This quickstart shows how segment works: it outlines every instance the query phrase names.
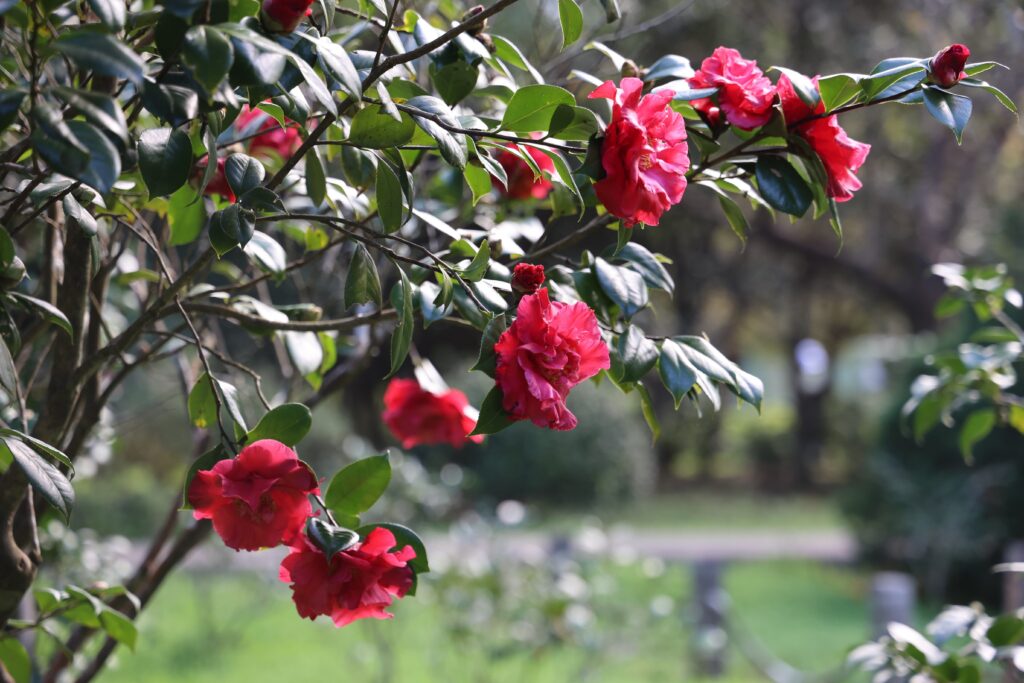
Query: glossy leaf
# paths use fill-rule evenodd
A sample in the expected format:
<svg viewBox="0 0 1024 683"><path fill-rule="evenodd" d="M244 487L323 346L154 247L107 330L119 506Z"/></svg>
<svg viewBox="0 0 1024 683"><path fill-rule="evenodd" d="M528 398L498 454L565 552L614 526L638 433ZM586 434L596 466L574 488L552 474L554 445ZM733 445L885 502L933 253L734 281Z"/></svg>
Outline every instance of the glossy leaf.
<svg viewBox="0 0 1024 683"><path fill-rule="evenodd" d="M259 421L253 429L248 432L247 439L248 444L263 439L271 439L281 442L288 446L294 446L302 440L309 431L312 425L312 416L308 407L300 403L287 403L276 407L266 413Z"/></svg>
<svg viewBox="0 0 1024 683"><path fill-rule="evenodd" d="M324 496L325 503L332 512L345 516L356 516L368 510L383 494L391 480L392 472L388 455L386 453L356 461L342 469L331 479Z"/></svg>
<svg viewBox="0 0 1024 683"><path fill-rule="evenodd" d="M192 166L192 146L187 134L178 129L164 128L156 128L143 131L138 142L139 165L143 178L152 196L164 196L172 194L187 182Z"/></svg>

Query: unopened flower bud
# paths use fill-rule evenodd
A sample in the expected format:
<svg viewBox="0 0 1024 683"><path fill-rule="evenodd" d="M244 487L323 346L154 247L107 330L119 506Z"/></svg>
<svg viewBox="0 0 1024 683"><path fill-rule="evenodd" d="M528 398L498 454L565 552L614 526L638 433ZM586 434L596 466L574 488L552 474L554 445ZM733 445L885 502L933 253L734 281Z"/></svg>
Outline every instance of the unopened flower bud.
<svg viewBox="0 0 1024 683"><path fill-rule="evenodd" d="M639 66L633 60L626 59L623 64L620 70L621 77L640 77L642 72Z"/></svg>
<svg viewBox="0 0 1024 683"><path fill-rule="evenodd" d="M537 291L545 280L544 266L539 264L517 263L514 268L511 284L515 291L526 294L531 294Z"/></svg>
<svg viewBox="0 0 1024 683"><path fill-rule="evenodd" d="M934 55L929 64L930 80L940 86L945 88L952 87L967 75L963 70L971 51L965 45L957 43L944 48Z"/></svg>

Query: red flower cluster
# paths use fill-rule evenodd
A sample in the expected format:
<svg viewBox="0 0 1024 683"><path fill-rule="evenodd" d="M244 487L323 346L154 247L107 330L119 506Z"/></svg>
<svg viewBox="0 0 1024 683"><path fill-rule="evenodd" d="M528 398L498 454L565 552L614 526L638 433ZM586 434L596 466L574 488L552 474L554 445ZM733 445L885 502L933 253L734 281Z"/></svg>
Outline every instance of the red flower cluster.
<svg viewBox="0 0 1024 683"><path fill-rule="evenodd" d="M255 550L290 543L300 536L306 520L313 512L308 496L320 492L315 475L307 465L299 460L295 452L280 442L261 439L247 446L234 458L220 461L211 469L199 471L191 482L188 495L195 519L211 519L215 530L227 546L236 550Z"/></svg>
<svg viewBox="0 0 1024 683"><path fill-rule="evenodd" d="M559 430L571 430L578 424L576 418L567 408L565 400L573 387L610 366L609 351L600 333L594 312L583 302L571 304L550 301L546 287L520 299L516 320L501 336L496 344L496 382L503 395L503 409L516 420L528 419L538 426Z"/></svg>
<svg viewBox="0 0 1024 683"><path fill-rule="evenodd" d="M643 83L639 78L622 78L619 89L611 81L607 81L592 92L589 97L611 99L614 103L611 121L605 133L602 151L602 161L605 177L594 183L595 192L608 211L631 226L639 222L657 226L662 213L681 200L687 184L685 173L690 168L684 118L668 106L674 95L669 91L660 91L641 96Z"/></svg>
<svg viewBox="0 0 1024 683"><path fill-rule="evenodd" d="M303 18L310 14L313 0L264 0L261 7L260 18L263 25L269 32L284 33L290 33L294 31Z"/></svg>
<svg viewBox="0 0 1024 683"><path fill-rule="evenodd" d="M362 618L388 619L393 616L385 611L395 597L404 597L412 587L414 575L407 563L415 559L415 551L409 545L391 553L397 542L391 531L380 527L372 530L360 544L336 554L330 559L303 536L281 563L279 575L280 580L291 585L294 601L300 616L313 620L320 615L330 616L336 626L343 626Z"/></svg>
<svg viewBox="0 0 1024 683"><path fill-rule="evenodd" d="M813 110L798 96L787 76L781 75L777 87L786 121L791 130L805 139L822 161L828 176L827 194L838 202L847 202L862 185L856 173L868 156L871 145L852 140L840 125L835 115L819 118L810 118L824 112L824 103L819 102L818 106ZM817 85L817 76L813 81Z"/></svg>
<svg viewBox="0 0 1024 683"><path fill-rule="evenodd" d="M391 552L396 543L393 534L384 528L375 528L359 543L329 558L309 541L303 530L313 511L308 496L319 493L316 477L308 465L299 460L295 452L280 442L267 439L247 445L236 457L217 462L212 469L198 471L189 487L188 498L196 519L211 519L215 530L227 546L236 550L256 550L286 544L292 550L282 562L279 574L281 580L291 584L293 598L300 616L312 619L321 614L329 615L339 627L361 618L390 618L384 610L395 597L403 597L412 586L414 575L408 563L416 557L415 550L410 546Z"/></svg>
<svg viewBox="0 0 1024 683"><path fill-rule="evenodd" d="M934 55L930 61L929 68L931 80L941 87L947 88L955 85L968 75L963 71L971 52L965 44L954 44L944 48Z"/></svg>
<svg viewBox="0 0 1024 683"><path fill-rule="evenodd" d="M516 291L527 294L533 294L538 290L545 280L544 266L539 264L530 264L521 262L516 264L513 269L513 273L511 282L512 288Z"/></svg>
<svg viewBox="0 0 1024 683"><path fill-rule="evenodd" d="M535 177L533 170L520 156L506 149L497 156L497 161L504 168L507 178L506 186L502 185L497 179L492 177L492 183L499 192L510 199L545 199L552 189L552 183L545 177ZM552 174L555 170L554 163L548 155L533 147L521 147L512 143L508 148L522 151L529 155L541 170Z"/></svg>
<svg viewBox="0 0 1024 683"><path fill-rule="evenodd" d="M719 88L714 97L695 100L691 103L696 110L704 114L712 126L718 126L723 115L729 124L744 130L751 130L764 125L771 119L776 88L758 67L756 61L743 59L739 52L730 48L718 47L702 64L700 69L688 81L693 88Z"/></svg>
<svg viewBox="0 0 1024 683"><path fill-rule="evenodd" d="M457 448L462 447L467 440L480 444L482 436L467 436L476 427L476 411L472 409L464 393L453 388L439 394L424 390L415 379L392 379L385 392L383 420L404 448L411 448L417 445L447 443Z"/></svg>

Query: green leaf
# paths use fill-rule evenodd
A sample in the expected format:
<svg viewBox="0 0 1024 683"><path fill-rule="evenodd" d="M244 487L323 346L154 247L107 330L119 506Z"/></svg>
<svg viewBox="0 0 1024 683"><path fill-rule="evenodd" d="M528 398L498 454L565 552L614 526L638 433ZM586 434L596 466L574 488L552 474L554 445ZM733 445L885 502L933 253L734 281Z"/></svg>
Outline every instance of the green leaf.
<svg viewBox="0 0 1024 683"><path fill-rule="evenodd" d="M110 34L86 30L77 30L63 35L52 43L53 49L67 56L80 67L103 75L129 80L137 86L141 86L145 70L145 64L141 57Z"/></svg>
<svg viewBox="0 0 1024 683"><path fill-rule="evenodd" d="M593 266L593 271L603 292L617 305L627 319L631 318L648 304L648 290L643 278L639 273L627 267L612 265L600 257L596 257Z"/></svg>
<svg viewBox="0 0 1024 683"><path fill-rule="evenodd" d="M1004 614L996 618L986 631L985 636L993 646L1000 648L1018 644L1024 637L1024 620L1017 616L1012 614Z"/></svg>
<svg viewBox="0 0 1024 683"><path fill-rule="evenodd" d="M479 355L476 363L471 370L483 372L493 378L496 371L496 355L494 347L500 337L509 326L505 314L499 314L489 321L483 331L481 339Z"/></svg>
<svg viewBox="0 0 1024 683"><path fill-rule="evenodd" d="M126 145L128 141L126 117L115 99L96 93L87 92L63 86L56 86L49 91L81 112L87 120L113 136L122 144Z"/></svg>
<svg viewBox="0 0 1024 683"><path fill-rule="evenodd" d="M347 309L357 304L373 302L377 305L378 309L382 309L382 290L379 275L374 260L363 244L357 244L353 252L352 258L346 278L344 294L344 302Z"/></svg>
<svg viewBox="0 0 1024 683"><path fill-rule="evenodd" d="M735 201L729 197L719 196L719 202L722 209L731 228L744 244L749 233L749 225L742 211Z"/></svg>
<svg viewBox="0 0 1024 683"><path fill-rule="evenodd" d="M637 382L649 371L654 367L658 360L659 350L656 344L647 337L642 329L633 325L629 325L626 332L619 336L617 344L617 350L623 365L622 382Z"/></svg>
<svg viewBox="0 0 1024 683"><path fill-rule="evenodd" d="M184 479L181 510L187 510L192 509L188 494L193 480L198 472L212 469L216 463L232 457L224 448L220 443L218 445L205 453L195 460L190 466Z"/></svg>
<svg viewBox="0 0 1024 683"><path fill-rule="evenodd" d="M315 517L309 517L306 523L306 536L322 551L329 561L338 553L348 549L360 542L360 535L354 531L336 526Z"/></svg>
<svg viewBox="0 0 1024 683"><path fill-rule="evenodd" d="M742 400L752 405L760 411L764 389L761 380L743 370L702 337L692 336L678 336L673 338L681 347L693 365L716 382L722 383Z"/></svg>
<svg viewBox="0 0 1024 683"><path fill-rule="evenodd" d="M672 294L674 290L674 281L657 257L644 246L636 242L631 242L621 246L614 255L615 260L626 261L628 266L640 273L649 287L662 290Z"/></svg>
<svg viewBox="0 0 1024 683"><path fill-rule="evenodd" d="M224 411L240 428L245 429L245 421L240 409L237 399L237 390L233 385L215 378L211 379L210 375L204 373L198 379L189 394L187 404L189 417L193 425L201 429L207 429L216 427L218 418L217 413L217 397L219 397L221 405Z"/></svg>
<svg viewBox="0 0 1024 683"><path fill-rule="evenodd" d="M44 319L65 331L69 336L73 338L74 334L71 323L62 311L47 301L16 292L11 292L10 296L36 310Z"/></svg>
<svg viewBox="0 0 1024 683"><path fill-rule="evenodd" d="M478 162L472 161L467 164L464 170L464 176L466 183L471 190L473 205L476 205L480 199L486 196L490 193L492 186L492 179L491 173L487 170Z"/></svg>
<svg viewBox="0 0 1024 683"><path fill-rule="evenodd" d="M493 434L503 430L516 422L503 408L503 394L499 386L494 386L485 397L480 407L479 415L474 429L469 436Z"/></svg>
<svg viewBox="0 0 1024 683"><path fill-rule="evenodd" d="M141 133L138 144L139 165L143 178L152 196L164 196L172 194L187 182L192 166L192 146L187 134L181 130L166 128L146 129Z"/></svg>
<svg viewBox="0 0 1024 683"><path fill-rule="evenodd" d="M451 105L458 103L473 92L479 77L479 66L460 59L449 63L439 68L433 63L430 68L431 79L435 87L445 103Z"/></svg>
<svg viewBox="0 0 1024 683"><path fill-rule="evenodd" d="M641 409L645 420L652 434L652 444L660 438L661 432L661 427L649 392L647 388L643 383L638 381L636 384L636 389L641 401Z"/></svg>
<svg viewBox="0 0 1024 683"><path fill-rule="evenodd" d="M400 286L401 292L398 308L399 319L395 329L392 334L390 358L391 364L387 377L391 377L400 369L408 354L412 339L414 324L413 287L404 270L399 266L395 264L401 278Z"/></svg>
<svg viewBox="0 0 1024 683"><path fill-rule="evenodd" d="M62 198L62 206L64 210L66 222L72 227L81 229L90 236L95 236L97 232L98 228L95 218L80 204L73 194L69 193Z"/></svg>
<svg viewBox="0 0 1024 683"><path fill-rule="evenodd" d="M17 638L12 635L0 639L0 662L16 683L32 683L32 668L30 656L24 647Z"/></svg>
<svg viewBox="0 0 1024 683"><path fill-rule="evenodd" d="M404 145L412 139L416 130L416 125L411 116L404 112L400 112L401 121L397 121L384 110L380 105L370 104L356 114L353 118L348 139L351 144L364 148L379 149Z"/></svg>
<svg viewBox="0 0 1024 683"><path fill-rule="evenodd" d="M137 629L133 621L124 614L106 606L99 614L100 625L105 633L113 639L126 646L131 650L135 649L137 638Z"/></svg>
<svg viewBox="0 0 1024 683"><path fill-rule="evenodd" d="M76 178L103 194L107 193L117 180L121 172L121 156L117 149L107 136L94 126L86 121L76 120L67 121L67 126L78 142L86 147L89 151L85 167L81 172L74 174Z"/></svg>
<svg viewBox="0 0 1024 683"><path fill-rule="evenodd" d="M767 70L775 70L785 75L791 83L794 90L803 103L812 109L816 109L821 101L821 96L818 89L810 78L803 74L794 70L785 67L773 66Z"/></svg>
<svg viewBox="0 0 1024 683"><path fill-rule="evenodd" d="M369 509L382 495L390 482L392 473L388 453L359 460L340 470L331 480L326 490L324 498L327 506L332 512L341 515L358 515Z"/></svg>
<svg viewBox="0 0 1024 683"><path fill-rule="evenodd" d="M227 181L233 192L239 197L247 192L261 185L265 177L266 172L261 162L245 154L236 153L231 155L226 159L224 168Z"/></svg>
<svg viewBox="0 0 1024 683"><path fill-rule="evenodd" d="M678 409L683 398L696 384L698 371L690 362L679 344L668 338L663 342L658 362L659 373L664 385L673 396L676 410Z"/></svg>
<svg viewBox="0 0 1024 683"><path fill-rule="evenodd" d="M291 447L300 442L310 430L312 423L312 416L308 407L300 403L287 403L276 407L266 413L259 421L253 429L247 433L247 444L263 439L273 439Z"/></svg>
<svg viewBox="0 0 1024 683"><path fill-rule="evenodd" d="M964 458L970 461L973 457L973 447L987 436L996 425L997 417L995 409L987 408L974 411L966 418L959 434L958 441L960 450Z"/></svg>
<svg viewBox="0 0 1024 683"><path fill-rule="evenodd" d="M761 155L756 164L755 173L760 193L767 203L776 209L795 216L802 216L810 206L813 198L813 193L796 169L785 159L777 156Z"/></svg>
<svg viewBox="0 0 1024 683"><path fill-rule="evenodd" d="M467 161L467 150L461 134L452 133L445 126L449 128L461 128L458 120L446 103L436 97L426 96L411 97L407 102L408 106L412 107L430 114L432 118L412 114L416 124L437 142L442 157L451 165L463 170Z"/></svg>
<svg viewBox="0 0 1024 683"><path fill-rule="evenodd" d="M560 21L563 38L562 48L564 49L580 38L583 28L583 15L582 11L575 0L559 0L558 4Z"/></svg>
<svg viewBox="0 0 1024 683"><path fill-rule="evenodd" d="M192 27L186 32L181 52L182 62L190 71L197 82L210 93L214 93L228 74L234 59L234 50L228 37L214 27L207 25L198 25Z"/></svg>
<svg viewBox="0 0 1024 683"><path fill-rule="evenodd" d="M4 132L16 119L22 103L25 99L27 94L26 90L15 88L8 88L0 92L0 133Z"/></svg>
<svg viewBox="0 0 1024 683"><path fill-rule="evenodd" d="M907 90L924 80L927 76L923 60L908 58L896 58L881 62L870 75L860 79L860 86L865 95L865 99L869 101ZM900 83L900 87L893 91L889 91L896 83Z"/></svg>
<svg viewBox="0 0 1024 683"><path fill-rule="evenodd" d="M20 440L9 436L0 437L0 443L14 462L21 468L30 483L42 496L51 505L60 513L67 523L75 500L73 488L67 477L56 467L45 460L34 450Z"/></svg>
<svg viewBox="0 0 1024 683"><path fill-rule="evenodd" d="M506 130L517 132L547 131L556 108L560 105L576 106L575 98L566 89L556 86L540 84L525 86L517 90L508 104L503 117L501 127Z"/></svg>
<svg viewBox="0 0 1024 683"><path fill-rule="evenodd" d="M306 186L307 193L310 199L316 207L321 206L326 198L326 175L321 157L319 151L315 148L311 148L305 156Z"/></svg>
<svg viewBox="0 0 1024 683"><path fill-rule="evenodd" d="M490 248L487 240L484 240L479 246L476 253L468 266L463 269L461 273L464 280L471 282L477 282L483 279L487 272L490 261Z"/></svg>
<svg viewBox="0 0 1024 683"><path fill-rule="evenodd" d="M1013 100L1002 91L994 86L982 80L971 78L965 78L960 81L961 85L983 89L996 97L999 102L1012 113L1017 114L1018 110Z"/></svg>
<svg viewBox="0 0 1024 683"><path fill-rule="evenodd" d="M939 88L928 87L923 90L924 101L927 111L938 121L953 131L958 144L962 143L963 132L972 113L972 102L970 98L948 92Z"/></svg>
<svg viewBox="0 0 1024 683"><path fill-rule="evenodd" d="M821 99L825 105L825 111L829 112L849 102L858 96L861 92L860 84L861 74L840 73L819 78L818 87Z"/></svg>
<svg viewBox="0 0 1024 683"><path fill-rule="evenodd" d="M554 108L548 130L548 135L562 140L581 141L587 141L601 130L601 125L595 113L588 108L561 104Z"/></svg>
<svg viewBox="0 0 1024 683"><path fill-rule="evenodd" d="M338 81L344 91L352 98L358 101L362 96L362 85L359 75L348 54L341 46L335 43L327 36L323 36L316 41L318 59L325 72Z"/></svg>
<svg viewBox="0 0 1024 683"><path fill-rule="evenodd" d="M376 190L377 208L386 233L392 233L398 230L404 222L405 211L403 203L403 190L397 172L389 163L383 161L377 164L376 181Z"/></svg>
<svg viewBox="0 0 1024 683"><path fill-rule="evenodd" d="M9 397L14 397L20 395L20 389L19 380L16 367L11 352L4 339L0 337L0 386Z"/></svg>

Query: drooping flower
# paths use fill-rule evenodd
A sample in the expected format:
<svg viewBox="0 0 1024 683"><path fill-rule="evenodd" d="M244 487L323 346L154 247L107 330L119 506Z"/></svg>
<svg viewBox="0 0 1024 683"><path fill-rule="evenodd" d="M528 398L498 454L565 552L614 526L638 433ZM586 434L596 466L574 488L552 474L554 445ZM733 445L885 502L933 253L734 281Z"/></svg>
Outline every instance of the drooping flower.
<svg viewBox="0 0 1024 683"><path fill-rule="evenodd" d="M329 616L337 627L343 626L361 618L389 619L393 616L384 610L397 598L403 598L412 586L414 577L412 569L406 565L417 556L411 545L392 551L397 542L392 532L382 527L377 527L368 533L361 543L349 549L337 553L330 559L302 534L280 565L279 580L291 584L294 602L300 616L312 620L321 615Z"/></svg>
<svg viewBox="0 0 1024 683"><path fill-rule="evenodd" d="M719 88L714 97L695 100L691 103L698 111L704 113L712 123L716 125L718 116L724 116L728 123L743 130L751 130L764 125L770 120L776 88L758 67L756 61L744 59L736 49L719 47L701 63L701 68L688 81L693 88Z"/></svg>
<svg viewBox="0 0 1024 683"><path fill-rule="evenodd" d="M245 104L236 118L234 124L235 129L240 135L244 133L248 135L259 134L243 143L247 145L250 154L254 156L264 155L268 152L272 152L283 158L289 157L301 146L302 140L297 123L286 120L286 124L283 128L275 119L261 110L256 108L251 109Z"/></svg>
<svg viewBox="0 0 1024 683"><path fill-rule="evenodd" d="M869 155L870 145L851 139L840 125L836 115L819 118L810 118L824 112L824 103L819 102L817 108L812 109L799 97L787 76L781 75L777 87L786 121L791 130L805 139L821 160L828 176L827 195L840 203L852 199L854 192L863 186L856 173ZM817 76L813 80L817 85Z"/></svg>
<svg viewBox="0 0 1024 683"><path fill-rule="evenodd" d="M290 33L294 31L303 18L309 15L313 0L263 0L260 15L261 22L268 31L279 33Z"/></svg>
<svg viewBox="0 0 1024 683"><path fill-rule="evenodd" d="M236 457L220 461L210 469L197 472L190 485L188 495L195 519L211 519L215 530L227 546L236 550L256 550L292 542L300 533L312 510L308 495L320 492L315 475L307 465L300 460L292 449L277 441L266 439L247 445Z"/></svg>
<svg viewBox="0 0 1024 683"><path fill-rule="evenodd" d="M419 445L447 443L459 449L468 440L479 443L484 439L480 435L469 437L476 424L477 411L471 407L465 394L459 390L449 389L441 393L433 393L425 389L414 379L392 379L385 391L383 420L405 449Z"/></svg>
<svg viewBox="0 0 1024 683"><path fill-rule="evenodd" d="M685 175L690 163L687 151L685 123L683 117L668 106L674 94L666 90L641 96L643 83L639 78L622 78L619 89L609 80L592 92L589 98L606 98L614 101L612 117L603 139L601 158L605 177L594 183L595 192L608 211L623 220L628 227L640 222L656 226L663 212L681 200L687 184Z"/></svg>
<svg viewBox="0 0 1024 683"><path fill-rule="evenodd" d="M549 194L553 187L551 181L543 176L535 177L533 170L521 157L506 148L497 156L497 160L505 171L507 178L506 186L502 186L496 178L492 178L492 183L499 192L510 199L544 199ZM522 147L513 143L508 147L527 153L542 171L551 173L555 171L554 163L550 157L542 151L530 146Z"/></svg>
<svg viewBox="0 0 1024 683"><path fill-rule="evenodd" d="M946 88L953 86L968 75L963 71L971 52L966 45L957 43L947 46L935 54L930 61L929 67L931 80L940 86Z"/></svg>
<svg viewBox="0 0 1024 683"><path fill-rule="evenodd" d="M540 264L530 264L521 262L516 264L513 269L513 273L511 283L513 289L521 293L532 294L538 290L545 280L544 266Z"/></svg>
<svg viewBox="0 0 1024 683"><path fill-rule="evenodd" d="M538 426L559 430L573 429L578 422L566 405L566 399L573 387L610 366L609 351L600 333L594 312L584 303L550 302L546 287L526 296L519 301L516 319L496 343L496 382L503 395L503 409L516 420L528 419Z"/></svg>

